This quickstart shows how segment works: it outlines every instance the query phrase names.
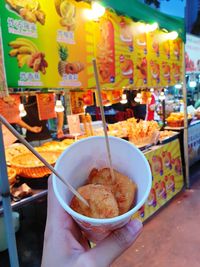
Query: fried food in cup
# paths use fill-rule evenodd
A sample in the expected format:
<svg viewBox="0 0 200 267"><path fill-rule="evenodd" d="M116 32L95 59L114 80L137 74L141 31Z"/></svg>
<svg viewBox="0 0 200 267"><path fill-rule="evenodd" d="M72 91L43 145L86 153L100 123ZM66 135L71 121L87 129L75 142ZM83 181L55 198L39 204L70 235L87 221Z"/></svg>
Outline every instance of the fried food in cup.
<svg viewBox="0 0 200 267"><path fill-rule="evenodd" d="M91 184L100 184L109 187L113 194L118 204L119 211L119 215L123 214L126 212L133 206L136 194L137 188L136 184L128 177L122 174L115 170L114 171L115 180L113 182L112 180L111 173L109 168L105 168L98 170L94 168L90 173L88 179L88 183Z"/></svg>
<svg viewBox="0 0 200 267"><path fill-rule="evenodd" d="M80 201L75 195L72 199L70 206L73 210L79 213L88 217L97 218L110 218L115 217L119 215L119 211L117 202L114 196L110 190L110 189L105 186L101 185L88 184L79 188L77 190L84 199L88 202L89 206L88 208L82 201Z"/></svg>

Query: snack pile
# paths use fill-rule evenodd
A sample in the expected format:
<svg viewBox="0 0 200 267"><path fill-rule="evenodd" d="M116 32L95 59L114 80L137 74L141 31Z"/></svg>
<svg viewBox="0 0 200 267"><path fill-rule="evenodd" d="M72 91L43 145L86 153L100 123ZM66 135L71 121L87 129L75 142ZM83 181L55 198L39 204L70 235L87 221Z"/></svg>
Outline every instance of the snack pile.
<svg viewBox="0 0 200 267"><path fill-rule="evenodd" d="M128 135L129 141L133 142L136 146L144 146L148 144L151 144L154 138L155 134L155 133L159 131L159 126L157 122L153 121L145 121L141 120L138 122L133 118L129 119L128 120Z"/></svg>
<svg viewBox="0 0 200 267"><path fill-rule="evenodd" d="M110 218L118 216L123 214L130 210L133 207L137 191L137 187L135 183L128 177L115 170L114 169L114 174L115 178L113 182L109 168L97 169L95 168L91 170L89 175L88 180L86 185L82 186L77 190L89 204L89 208L83 203L75 196L72 198L71 202L70 207L77 212L88 217L97 218Z"/></svg>
<svg viewBox="0 0 200 267"><path fill-rule="evenodd" d="M182 112L172 112L168 118L166 119L168 126L173 127L183 127L184 125L184 113ZM192 118L192 117L189 113L188 115L188 120L191 120Z"/></svg>
<svg viewBox="0 0 200 267"><path fill-rule="evenodd" d="M138 123L135 118L131 118L125 121L121 121L113 124L109 124L108 127L108 134L109 136L113 136L121 138L128 138L130 142L132 142L137 146L144 146L148 144L151 144L156 132L158 132L160 128L159 127L158 123L154 121L148 121L140 120ZM103 129L97 129L99 130L94 130L94 135L101 136L105 135L104 134Z"/></svg>
<svg viewBox="0 0 200 267"><path fill-rule="evenodd" d="M43 177L48 174L50 174L49 170L44 166L43 165L24 145L20 143L17 143L10 146L5 149L6 161L8 167L12 166L12 169L15 170L16 174L27 178L39 178ZM67 147L71 145L74 141L73 139L65 139L62 141L52 141L44 143L42 146L36 147L35 146L35 150L41 154L50 164L55 164L56 161L60 155ZM9 170L7 166L8 172Z"/></svg>

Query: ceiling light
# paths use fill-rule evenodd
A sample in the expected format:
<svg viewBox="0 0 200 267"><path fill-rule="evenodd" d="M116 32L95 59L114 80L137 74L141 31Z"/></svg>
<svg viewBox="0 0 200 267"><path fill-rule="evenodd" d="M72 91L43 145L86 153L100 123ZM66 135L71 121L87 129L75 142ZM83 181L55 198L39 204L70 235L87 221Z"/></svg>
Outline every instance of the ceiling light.
<svg viewBox="0 0 200 267"><path fill-rule="evenodd" d="M125 104L129 101L127 101L127 97L126 94L122 94L122 98L120 102L121 104Z"/></svg>
<svg viewBox="0 0 200 267"><path fill-rule="evenodd" d="M64 110L64 108L62 104L61 100L56 100L55 111L58 112L63 112Z"/></svg>
<svg viewBox="0 0 200 267"><path fill-rule="evenodd" d="M24 108L24 104L20 103L19 106L20 115L19 113L20 117L25 117L27 114L26 110Z"/></svg>
<svg viewBox="0 0 200 267"><path fill-rule="evenodd" d="M175 31L171 31L173 32L169 32L167 35L169 40L174 40L178 37L178 33Z"/></svg>
<svg viewBox="0 0 200 267"><path fill-rule="evenodd" d="M100 4L97 2L92 2L91 7L91 9L86 9L84 12L86 17L90 20L97 20L102 16L103 16L105 12L105 8Z"/></svg>

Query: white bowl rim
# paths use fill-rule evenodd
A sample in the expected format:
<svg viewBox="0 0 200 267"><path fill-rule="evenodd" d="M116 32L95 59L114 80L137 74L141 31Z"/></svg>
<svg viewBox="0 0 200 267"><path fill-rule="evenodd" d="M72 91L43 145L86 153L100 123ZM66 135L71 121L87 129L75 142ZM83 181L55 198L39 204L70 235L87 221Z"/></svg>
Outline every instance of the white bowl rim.
<svg viewBox="0 0 200 267"><path fill-rule="evenodd" d="M147 199L151 189L152 185L152 179L153 178L149 179L148 183L147 188L143 197L140 202L127 212L121 215L115 217L102 219L88 217L76 212L67 205L63 200L58 191L56 181L58 178L53 174L52 178L53 182L53 188L57 198L62 207L75 219L80 221L84 221L89 223L100 224L112 224L117 223L126 219L130 217L138 211L143 205ZM57 171L57 166L64 156L64 154L71 150L75 146L79 144L81 142L87 142L89 138L90 139L105 139L105 137L103 136L94 136L86 138L85 138L81 140L77 141L68 147L61 155L58 159L56 163L55 168ZM150 178L151 176L152 178L151 173L150 167L147 160L142 152L135 146L131 143L118 137L109 136L108 138L111 139L116 140L127 143L128 142L131 147L132 145L145 160L145 164L147 168L148 170L149 168Z"/></svg>

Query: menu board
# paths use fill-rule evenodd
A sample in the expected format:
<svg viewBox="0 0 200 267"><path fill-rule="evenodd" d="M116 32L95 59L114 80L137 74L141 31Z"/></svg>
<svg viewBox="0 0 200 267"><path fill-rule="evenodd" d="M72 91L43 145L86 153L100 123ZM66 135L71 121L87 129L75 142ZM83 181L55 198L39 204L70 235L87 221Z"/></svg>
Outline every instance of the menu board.
<svg viewBox="0 0 200 267"><path fill-rule="evenodd" d="M134 21L123 16L119 16L113 13L107 11L105 16L99 19L99 22L95 26L94 36L95 44L95 56L97 60L100 81L102 88L115 89L134 86L139 87L165 86L177 84L181 81L183 71L182 62L182 40L178 38L172 41L167 39L167 33L164 34L162 31L158 30L146 32L144 23Z"/></svg>
<svg viewBox="0 0 200 267"><path fill-rule="evenodd" d="M57 117L56 116L55 107L55 94L53 93L45 93L41 94L36 94L37 104L39 116L40 121L41 120L46 120Z"/></svg>
<svg viewBox="0 0 200 267"><path fill-rule="evenodd" d="M200 71L200 53L199 49L200 45L200 38L196 36L188 34L187 33L186 38L185 53L185 60L186 68L186 72L191 72Z"/></svg>
<svg viewBox="0 0 200 267"><path fill-rule="evenodd" d="M4 48L5 65L8 84L9 87L51 87L55 88L66 87L87 87L91 74L91 70L87 70L92 66L93 43L92 42L93 38L87 38L92 28L88 26L84 16L84 5L72 0L58 1L54 1L34 0L30 1L26 0L21 1L17 0L6 0L0 2L0 10L2 25L2 32Z"/></svg>
<svg viewBox="0 0 200 267"><path fill-rule="evenodd" d="M3 98L0 98L0 114L4 117L6 118L9 123L16 123L18 122L20 118L19 113L20 95L10 95Z"/></svg>
<svg viewBox="0 0 200 267"><path fill-rule="evenodd" d="M3 125L2 126L3 140L5 148L9 146L14 143L17 139L10 131L10 130Z"/></svg>
<svg viewBox="0 0 200 267"><path fill-rule="evenodd" d="M67 118L69 130L69 133L73 135L77 135L81 134L80 122L79 115L68 115Z"/></svg>
<svg viewBox="0 0 200 267"><path fill-rule="evenodd" d="M82 113L84 111L84 107L87 106L92 106L94 105L94 101L93 92L92 90L88 90L83 92L71 91L70 94L70 101L72 109L71 113L73 114Z"/></svg>
<svg viewBox="0 0 200 267"><path fill-rule="evenodd" d="M96 58L98 69L100 84L107 89L119 89L131 86L139 87L162 86L171 85L180 82L182 72L182 40L179 38L173 41L167 39L167 34L159 30L148 32L144 23L135 21L107 10L105 14L97 21L93 21L88 19L85 14L86 9L90 8L89 3L79 2L72 0L53 0L49 1L41 0L4 0L0 2L0 9L2 28L3 43L4 51L4 59L7 81L9 87L38 87L91 89L96 87L92 63L92 59Z"/></svg>

